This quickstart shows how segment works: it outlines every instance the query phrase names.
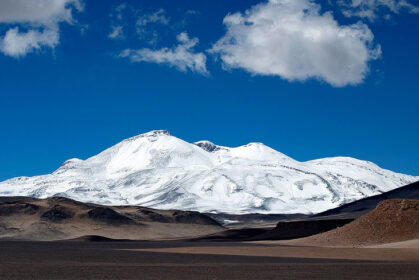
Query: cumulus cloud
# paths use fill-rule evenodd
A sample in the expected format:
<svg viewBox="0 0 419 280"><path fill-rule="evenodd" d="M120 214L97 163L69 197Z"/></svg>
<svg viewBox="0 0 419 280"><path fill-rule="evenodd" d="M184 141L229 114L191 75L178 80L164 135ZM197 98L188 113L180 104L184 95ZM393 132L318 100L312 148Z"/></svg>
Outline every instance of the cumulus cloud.
<svg viewBox="0 0 419 280"><path fill-rule="evenodd" d="M44 46L48 47L53 48L58 44L58 34L57 30L51 29L47 29L43 31L34 30L30 30L26 32L19 32L19 27L14 27L16 28L9 29L3 39L1 45L3 53L10 56L15 57L23 56L34 49L39 49Z"/></svg>
<svg viewBox="0 0 419 280"><path fill-rule="evenodd" d="M2 0L0 3L0 24L5 24L11 26L0 39L0 51L7 55L14 57L21 57L32 51L45 47L54 48L59 42L59 23L64 22L72 24L74 20L72 14L74 10L82 11L83 7L82 3L78 0L39 0L35 1L19 0ZM24 28L23 32L19 26Z"/></svg>
<svg viewBox="0 0 419 280"><path fill-rule="evenodd" d="M185 31L177 36L178 44L171 48L165 48L154 50L147 48L137 50L125 49L119 56L128 58L133 62L145 62L161 64L166 64L185 72L189 70L205 75L209 74L206 67L206 55L202 53L197 53L193 50L199 41L197 38L190 38Z"/></svg>
<svg viewBox="0 0 419 280"><path fill-rule="evenodd" d="M225 35L208 51L219 56L225 68L241 68L253 74L266 75L274 75L290 81L302 81L312 78L323 80L332 85L338 87L358 84L362 82L369 70L368 64L370 60L377 59L381 54L380 46L375 44L373 34L365 24L360 23L342 26L334 18L331 13L321 13L319 5L310 0L272 0L252 7L244 13L236 13L227 15L223 21L227 30Z"/></svg>
<svg viewBox="0 0 419 280"><path fill-rule="evenodd" d="M381 10L382 10L388 18L389 12L392 13L398 14L403 11L415 14L419 13L419 7L412 4L405 0L339 0L338 3L342 8L344 15L348 17L357 17L366 18L371 21L375 20Z"/></svg>

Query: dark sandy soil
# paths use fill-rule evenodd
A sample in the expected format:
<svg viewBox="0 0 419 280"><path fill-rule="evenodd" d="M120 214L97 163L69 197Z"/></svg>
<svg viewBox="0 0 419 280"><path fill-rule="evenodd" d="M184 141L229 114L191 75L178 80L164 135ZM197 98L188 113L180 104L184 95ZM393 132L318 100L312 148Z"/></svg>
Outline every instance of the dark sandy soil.
<svg viewBox="0 0 419 280"><path fill-rule="evenodd" d="M191 239L194 241L218 241L222 242L229 241L249 241L272 240L284 240L300 238L310 236L332 230L347 224L353 221L353 219L341 219L337 220L333 219L327 220L306 220L277 222L276 227L252 228L241 228L229 229L205 236L201 236Z"/></svg>
<svg viewBox="0 0 419 280"><path fill-rule="evenodd" d="M397 261L374 260L379 249L369 249L358 254L372 255L371 261L351 260L343 260L336 257L336 250L333 258L310 258L312 248L307 248L307 258L303 247L276 246L286 255L294 250L300 252L298 257L280 257L246 256L246 252L258 251L263 252L265 247L275 251L275 246L239 243L215 243L162 241L158 242L32 242L0 241L0 279L109 279L291 279L419 279L419 261L411 256L406 258L399 257ZM198 248L209 247L217 251L218 255L211 254L177 253L168 253L163 251L170 249ZM221 254L224 249L228 254L235 250L240 250L244 255L239 256ZM338 251L344 256L349 248ZM394 250L395 254L403 255L402 251ZM161 250L161 252L152 252L143 250ZM323 254L327 254L327 248L323 248ZM228 253L225 248L230 248Z"/></svg>

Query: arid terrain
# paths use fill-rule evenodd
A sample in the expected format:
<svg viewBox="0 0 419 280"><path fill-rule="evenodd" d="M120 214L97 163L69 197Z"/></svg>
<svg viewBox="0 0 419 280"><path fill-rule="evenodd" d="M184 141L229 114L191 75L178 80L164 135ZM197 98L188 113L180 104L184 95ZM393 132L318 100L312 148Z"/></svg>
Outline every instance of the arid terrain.
<svg viewBox="0 0 419 280"><path fill-rule="evenodd" d="M419 200L399 199L391 199L380 202L374 210L350 223L342 227L316 235L300 239L291 240L282 244L288 244L308 246L339 246L359 247L380 245L390 243L401 242L419 239Z"/></svg>
<svg viewBox="0 0 419 280"><path fill-rule="evenodd" d="M416 196L414 187L412 192L405 192L405 198L389 199L385 196L380 196L318 215L258 215L234 216L238 223L231 223L232 215L207 215L192 211L160 210L134 206L104 206L79 202L64 198L37 199L20 197L0 198L0 279L140 279L233 279L419 279L419 200L409 199Z"/></svg>
<svg viewBox="0 0 419 280"><path fill-rule="evenodd" d="M87 204L64 198L52 198L41 200L30 198L0 198L0 238L4 239L49 241L78 238L84 236L101 236L114 239L149 240L153 239L182 238L193 236L210 234L224 229L218 222L197 212L185 211L165 211L133 206L110 207L92 204Z"/></svg>
<svg viewBox="0 0 419 280"><path fill-rule="evenodd" d="M274 246L258 244L235 243L200 243L176 241L136 242L82 242L78 241L58 242L32 242L2 241L0 245L0 279L41 279L45 280L56 279L248 279L418 279L419 263L418 250L407 254L405 250L395 249L346 249Z"/></svg>

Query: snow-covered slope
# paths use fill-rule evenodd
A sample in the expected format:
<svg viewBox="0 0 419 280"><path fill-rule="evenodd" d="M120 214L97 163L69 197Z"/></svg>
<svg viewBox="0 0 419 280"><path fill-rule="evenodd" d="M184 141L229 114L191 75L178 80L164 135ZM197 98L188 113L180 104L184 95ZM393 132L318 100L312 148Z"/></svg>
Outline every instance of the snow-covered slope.
<svg viewBox="0 0 419 280"><path fill-rule="evenodd" d="M189 143L172 136L166 131L153 131L126 140L86 160L71 159L63 163L61 167L52 174L33 177L18 177L0 183L0 196L31 196L41 198L56 196L63 196L81 201L110 205L139 205L162 209L175 209L235 213L312 213L324 211L355 200L385 192L419 180L419 177L404 175L385 170L370 162L344 157L328 158L304 162L299 162L260 143L252 143L234 148L218 146L208 141Z"/></svg>

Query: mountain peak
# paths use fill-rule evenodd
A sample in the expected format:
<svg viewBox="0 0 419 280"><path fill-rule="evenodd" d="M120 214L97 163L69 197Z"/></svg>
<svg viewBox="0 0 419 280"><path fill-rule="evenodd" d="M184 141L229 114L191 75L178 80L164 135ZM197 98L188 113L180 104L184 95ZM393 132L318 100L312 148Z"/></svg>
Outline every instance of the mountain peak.
<svg viewBox="0 0 419 280"><path fill-rule="evenodd" d="M145 133L144 133L140 135L147 136L164 135L171 136L170 132L167 130L155 130Z"/></svg>
<svg viewBox="0 0 419 280"><path fill-rule="evenodd" d="M55 173L28 178L16 178L0 183L0 196L29 196L43 198L60 195L81 201L109 205L139 205L161 209L193 210L204 212L221 212L237 214L254 213L318 213L357 199L382 193L418 180L419 178L392 172L366 162L348 158L321 159L315 161L299 162L261 143L250 143L246 145L232 148L219 146L207 141L189 143L173 136L166 130L155 130L125 140L85 160L73 159L66 161Z"/></svg>
<svg viewBox="0 0 419 280"><path fill-rule="evenodd" d="M155 130L148 132L137 135L124 140L121 143L131 142L136 140L140 138L144 138L155 139L159 137L160 136L172 136L168 130Z"/></svg>
<svg viewBox="0 0 419 280"><path fill-rule="evenodd" d="M259 146L267 146L263 143L259 142L251 142L245 145L243 145L244 147Z"/></svg>
<svg viewBox="0 0 419 280"><path fill-rule="evenodd" d="M201 140L203 141L198 141L194 143L192 143L199 147L208 152L214 152L218 151L222 149L221 147L211 142L206 140Z"/></svg>

